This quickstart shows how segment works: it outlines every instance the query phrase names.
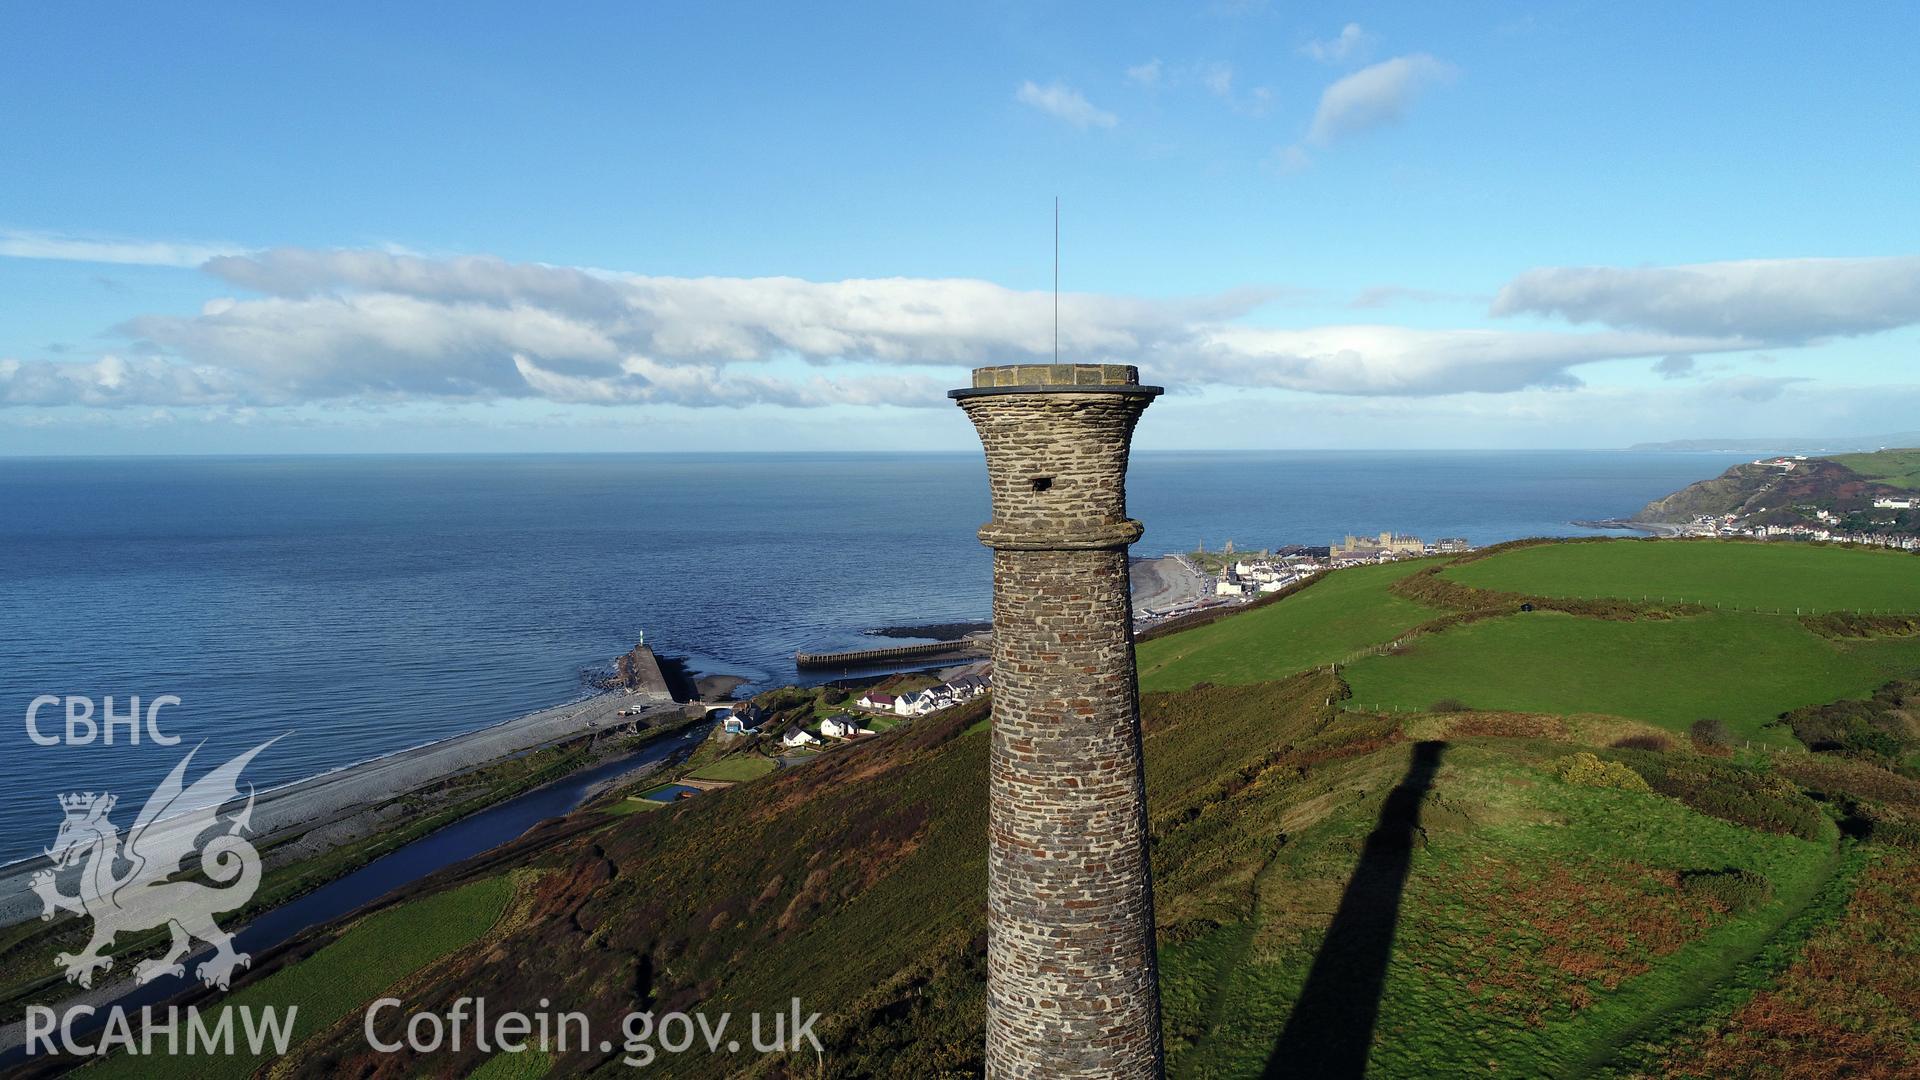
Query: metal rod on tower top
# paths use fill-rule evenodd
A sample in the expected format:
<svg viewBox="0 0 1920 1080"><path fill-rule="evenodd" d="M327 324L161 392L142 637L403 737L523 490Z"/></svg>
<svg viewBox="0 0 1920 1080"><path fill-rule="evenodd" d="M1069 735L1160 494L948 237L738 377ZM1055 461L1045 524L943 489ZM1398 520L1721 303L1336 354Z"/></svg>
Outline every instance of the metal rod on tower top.
<svg viewBox="0 0 1920 1080"><path fill-rule="evenodd" d="M1059 199L1056 195L1054 211L1054 361L1056 365L1059 361L1058 332L1059 278Z"/></svg>

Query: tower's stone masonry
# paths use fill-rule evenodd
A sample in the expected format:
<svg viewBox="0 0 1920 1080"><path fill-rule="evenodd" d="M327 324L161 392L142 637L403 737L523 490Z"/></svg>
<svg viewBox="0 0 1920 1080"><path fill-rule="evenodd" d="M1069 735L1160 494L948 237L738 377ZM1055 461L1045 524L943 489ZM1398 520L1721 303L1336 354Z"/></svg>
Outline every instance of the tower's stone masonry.
<svg viewBox="0 0 1920 1080"><path fill-rule="evenodd" d="M1135 368L1113 365L1022 365L975 370L973 388L951 392L978 429L986 454L994 516L979 535L994 551L994 682L989 841L988 1074L997 1077L1152 1077L1163 1071L1127 552L1142 526L1126 517L1124 484L1133 425L1160 388L1139 386Z"/></svg>

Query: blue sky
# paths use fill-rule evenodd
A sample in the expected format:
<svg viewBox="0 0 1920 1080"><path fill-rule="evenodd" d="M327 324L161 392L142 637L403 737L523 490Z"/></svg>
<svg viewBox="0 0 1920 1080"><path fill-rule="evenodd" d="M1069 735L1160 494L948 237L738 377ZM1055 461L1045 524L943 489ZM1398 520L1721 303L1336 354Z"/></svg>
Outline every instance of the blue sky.
<svg viewBox="0 0 1920 1080"><path fill-rule="evenodd" d="M1163 447L1566 447L1707 436L1860 435L1920 429L1920 224L1911 203L1920 175L1920 8L1904 5L1355 5L1325 8L1247 2L1192 5L328 5L285 11L245 5L13 5L0 23L0 453L965 448L972 433L940 393L972 366L1052 354L1052 197L1063 199L1061 344L1065 358L1132 362L1172 390L1141 427L1141 445Z"/></svg>

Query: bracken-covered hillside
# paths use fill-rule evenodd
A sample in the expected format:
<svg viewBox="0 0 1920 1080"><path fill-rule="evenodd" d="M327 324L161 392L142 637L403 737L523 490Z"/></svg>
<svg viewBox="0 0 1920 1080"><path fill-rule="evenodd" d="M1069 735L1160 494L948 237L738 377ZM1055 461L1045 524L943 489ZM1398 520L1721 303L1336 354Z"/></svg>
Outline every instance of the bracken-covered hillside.
<svg viewBox="0 0 1920 1080"><path fill-rule="evenodd" d="M1336 606L1302 602L1349 571L1266 607L1142 645L1142 663L1173 684L1143 699L1168 1068L1174 1076L1367 1075L1914 1075L1920 1072L1920 836L1919 623L1862 615L1855 638L1826 638L1800 617L1631 598L1570 598L1555 582L1583 579L1582 553L1663 552L1667 541L1555 546L1570 558L1499 568L1525 546L1447 567L1355 576ZM366 1049L359 1008L379 984L414 1010L447 1011L459 996L485 996L492 1007L580 1009L610 1032L628 1009L774 1013L796 997L822 1018L823 1058L691 1052L652 1063L664 1075L942 1076L978 1073L983 1032L987 706L976 702L748 783L655 812L621 815L617 798L417 887L368 916L260 965L237 994L326 1004L276 1076L526 1076L624 1073L617 1051L378 1055ZM1822 683L1820 670L1745 691L1744 705L1782 722L1712 716L1717 670L1680 650L1643 676L1690 705L1658 708L1611 689L1626 673L1563 642L1566 627L1633 633L1748 634L1751 624L1814 642L1771 663L1857 661L1846 684ZM1461 686L1420 660L1458 640L1514 653ZM1288 652L1320 624L1374 639L1351 668ZM317 975L364 966L368 955L387 965L344 990ZM1920 573L1920 559L1876 552L1889 582ZM1349 618L1371 597L1392 599L1390 619ZM1546 659L1559 667L1550 681L1528 673Z"/></svg>

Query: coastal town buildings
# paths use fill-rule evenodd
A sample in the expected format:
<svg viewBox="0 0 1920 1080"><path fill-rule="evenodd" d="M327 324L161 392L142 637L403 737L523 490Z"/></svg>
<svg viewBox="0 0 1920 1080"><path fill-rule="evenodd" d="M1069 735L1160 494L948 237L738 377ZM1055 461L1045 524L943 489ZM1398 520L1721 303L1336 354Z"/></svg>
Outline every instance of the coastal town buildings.
<svg viewBox="0 0 1920 1080"><path fill-rule="evenodd" d="M1339 544L1332 546L1331 555L1390 555L1394 557L1417 556L1425 553L1427 545L1418 537L1390 532L1378 533L1377 538L1362 538L1348 533Z"/></svg>
<svg viewBox="0 0 1920 1080"><path fill-rule="evenodd" d="M895 697L891 709L896 715L909 717L922 716L972 699L986 693L991 686L991 675L967 675L922 690L904 693Z"/></svg>
<svg viewBox="0 0 1920 1080"><path fill-rule="evenodd" d="M1698 517L1684 524L1671 527L1671 535L1685 537L1712 537L1840 543L1920 552L1920 533L1849 531L1831 524L1839 519L1830 513L1823 517L1815 517L1815 523L1755 525L1733 514Z"/></svg>

